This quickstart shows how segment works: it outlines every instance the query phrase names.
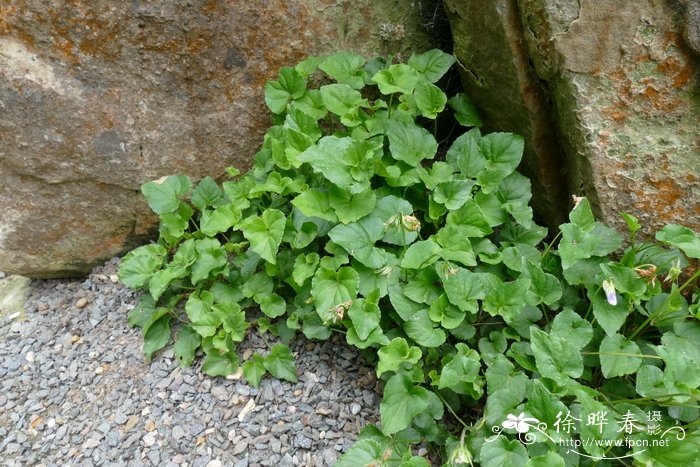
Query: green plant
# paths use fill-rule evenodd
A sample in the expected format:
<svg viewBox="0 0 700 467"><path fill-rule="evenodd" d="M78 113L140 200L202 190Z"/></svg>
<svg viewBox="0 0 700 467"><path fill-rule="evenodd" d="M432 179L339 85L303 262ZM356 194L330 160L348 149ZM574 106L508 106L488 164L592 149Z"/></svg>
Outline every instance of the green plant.
<svg viewBox="0 0 700 467"><path fill-rule="evenodd" d="M465 94L448 98L436 84L454 63L453 56L434 50L410 58L407 64L391 64L343 52L325 58L311 57L293 68L282 68L278 79L266 85L265 101L275 117L251 171L241 177L233 168L222 186L207 177L194 187L186 176L173 176L143 185L144 196L161 219L159 243L139 247L124 257L118 274L129 287L145 290L139 305L129 314L129 323L143 328L147 358L171 342L171 322L178 322L173 350L184 367L191 364L199 351L204 354L202 371L213 376L231 374L239 368L236 346L253 325L287 343L299 330L310 339L324 339L338 331L376 363L378 376L386 381L381 406L382 428L369 427L338 465L428 466L428 461L413 454L411 447L427 441L447 464L518 465L587 465L595 459L617 457L651 465L676 465L696 459L700 341L698 296L686 298L699 273L678 284L678 278L691 259L700 258L700 241L695 233L681 226L667 226L656 235L660 245L635 241L640 223L626 214L632 240L620 255L623 239L616 231L595 221L586 198L579 199L558 237L545 244L547 231L532 221L530 182L516 171L523 152L523 138L509 133L481 134L479 116ZM650 439L654 434L617 432L602 420L630 414L639 420L649 410L663 428L681 422L685 440L670 439L671 447L563 446L565 440ZM256 387L266 373L295 382L294 358L285 343L277 343L266 356L254 355L241 365L246 379ZM578 435L563 432L562 414L597 424L580 423ZM472 129L453 140L435 138L454 129L454 120ZM309 82L327 83L310 90Z"/></svg>

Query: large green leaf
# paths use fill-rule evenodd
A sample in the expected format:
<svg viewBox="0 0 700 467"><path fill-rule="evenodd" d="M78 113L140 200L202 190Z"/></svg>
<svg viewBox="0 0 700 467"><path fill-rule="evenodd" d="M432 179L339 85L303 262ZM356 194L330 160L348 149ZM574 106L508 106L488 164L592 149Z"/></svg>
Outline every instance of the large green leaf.
<svg viewBox="0 0 700 467"><path fill-rule="evenodd" d="M239 362L237 356L234 352L230 352L220 353L217 349L212 349L209 354L208 352L202 362L202 372L210 376L227 376L235 373L239 366Z"/></svg>
<svg viewBox="0 0 700 467"><path fill-rule="evenodd" d="M471 179L476 179L486 165L486 158L482 152L479 143L481 136L480 130L476 128L459 136L452 144L448 150L446 155L446 159L449 164L460 171L465 176Z"/></svg>
<svg viewBox="0 0 700 467"><path fill-rule="evenodd" d="M165 314L151 324L144 335L144 341L143 350L146 357L149 362L154 353L167 345L170 340L170 322L173 315Z"/></svg>
<svg viewBox="0 0 700 467"><path fill-rule="evenodd" d="M419 164L423 159L433 159L437 151L438 145L433 135L424 128L412 123L405 123L395 120L391 120L387 122L387 134L389 141L391 156L396 160L405 162L412 166Z"/></svg>
<svg viewBox="0 0 700 467"><path fill-rule="evenodd" d="M349 267L343 267L336 271L323 268L319 268L316 272L312 281L312 294L314 298L314 303L318 314L324 322L334 321L338 319L338 314L334 311L337 307L353 301L356 297L359 285L359 277L357 272L353 269Z"/></svg>
<svg viewBox="0 0 700 467"><path fill-rule="evenodd" d="M331 113L341 116L356 109L365 102L360 92L345 84L331 84L320 87L320 90L322 99L325 106Z"/></svg>
<svg viewBox="0 0 700 467"><path fill-rule="evenodd" d="M333 228L328 234L331 240L345 249L349 255L355 258L367 267L376 269L382 267L387 261L386 253L383 249L375 247L374 244L384 236L383 225L380 220L375 217L365 217L359 221L346 225L340 224Z"/></svg>
<svg viewBox="0 0 700 467"><path fill-rule="evenodd" d="M191 322L191 326L201 337L210 337L214 335L218 327L221 323L221 316L212 311L213 297L211 293L207 291L203 291L199 296L195 294L191 294L185 305L185 309L187 316Z"/></svg>
<svg viewBox="0 0 700 467"><path fill-rule="evenodd" d="M495 191L498 187L504 178L514 172L521 160L524 148L524 141L521 136L509 133L492 133L482 137L478 142L480 151L486 159L485 165L482 171L477 175L477 183L481 186L483 191L487 193Z"/></svg>
<svg viewBox="0 0 700 467"><path fill-rule="evenodd" d="M378 86L381 93L387 95L395 93L403 93L408 94L412 93L416 86L422 80L416 69L408 65L402 64L394 64L385 69L381 70L374 75L372 79Z"/></svg>
<svg viewBox="0 0 700 467"><path fill-rule="evenodd" d="M529 290L531 283L529 279L518 279L514 281L501 284L487 293L483 301L483 310L493 316L502 316L506 322L512 322L527 304L533 304Z"/></svg>
<svg viewBox="0 0 700 467"><path fill-rule="evenodd" d="M431 83L421 82L415 87L414 94L415 102L422 115L427 118L433 119L437 118L438 114L442 112L447 102L447 98L444 92L439 88Z"/></svg>
<svg viewBox="0 0 700 467"><path fill-rule="evenodd" d="M331 187L329 194L329 202L339 221L345 224L356 221L362 218L373 211L376 205L376 196L374 192L371 188L356 194L350 194L336 187Z"/></svg>
<svg viewBox="0 0 700 467"><path fill-rule="evenodd" d="M227 258L227 253L218 240L213 238L207 238L195 241L195 246L198 256L191 268L192 273L191 278L192 283L196 284L200 281L208 278L222 271L228 263Z"/></svg>
<svg viewBox="0 0 700 467"><path fill-rule="evenodd" d="M611 378L637 372L643 360L638 356L641 352L636 343L632 341L627 341L625 337L619 334L612 334L604 337L600 345L600 353L599 357L603 374L606 378Z"/></svg>
<svg viewBox="0 0 700 467"><path fill-rule="evenodd" d="M379 378L383 373L390 371L396 372L401 369L402 364L412 365L417 363L422 356L422 352L418 347L410 346L405 339L401 337L396 337L388 344L379 349L378 353L379 359L376 372Z"/></svg>
<svg viewBox="0 0 700 467"><path fill-rule="evenodd" d="M540 266L526 258L522 256L521 268L524 278L528 278L531 284L530 289L536 298L538 303L543 303L546 305L553 305L561 298L563 291L561 284L556 276L544 272Z"/></svg>
<svg viewBox="0 0 700 467"><path fill-rule="evenodd" d="M440 375L438 389L449 388L460 394L474 394L473 386L471 383L475 381L479 374L481 367L480 355L474 349L470 349L465 343L457 343L456 346L457 351L452 358L441 370Z"/></svg>
<svg viewBox="0 0 700 467"><path fill-rule="evenodd" d="M278 80L274 81L268 81L265 87L265 95L264 100L268 107L273 113L278 114L282 113L286 110L288 102L293 99L297 99L303 96L306 90L306 82L300 73L293 68L289 67L283 67L280 71Z"/></svg>
<svg viewBox="0 0 700 467"><path fill-rule="evenodd" d="M505 436L499 436L492 442L484 443L479 452L479 460L482 465L492 467L509 467L522 465L526 463L529 457L525 446L518 440L514 439L509 441Z"/></svg>
<svg viewBox="0 0 700 467"><path fill-rule="evenodd" d="M384 235L381 241L395 245L410 245L417 238L418 234L417 230L412 227L411 223L417 221L413 215L413 208L411 204L404 199L391 195L382 198L377 201L375 209L369 216L379 220L384 226Z"/></svg>
<svg viewBox="0 0 700 467"><path fill-rule="evenodd" d="M469 127L479 127L483 124L476 107L470 98L465 93L459 93L448 100L448 104L455 112L455 118L461 125Z"/></svg>
<svg viewBox="0 0 700 467"><path fill-rule="evenodd" d="M365 170L359 167L362 163L369 164L375 155L376 146L348 137L325 136L319 140L318 144L312 146L297 156L299 161L308 163L313 169L338 187L354 194L362 192L368 189L370 179L373 174L369 165ZM362 161L356 160L362 156ZM364 153L359 152L363 149Z"/></svg>
<svg viewBox="0 0 700 467"><path fill-rule="evenodd" d="M241 219L241 213L240 209L232 204L226 204L221 206L220 206L213 211L207 210L203 211L200 223L200 230L206 235L212 237L219 233L228 231L232 227Z"/></svg>
<svg viewBox="0 0 700 467"><path fill-rule="evenodd" d="M266 372L267 371L264 364L264 359L259 354L255 353L251 357L250 359L243 363L242 367L244 376L249 383L256 388L260 386L260 381Z"/></svg>
<svg viewBox="0 0 700 467"><path fill-rule="evenodd" d="M433 198L436 202L444 205L449 210L456 210L462 207L467 200L471 198L471 192L475 182L468 180L453 180L438 184L433 193Z"/></svg>
<svg viewBox="0 0 700 467"><path fill-rule="evenodd" d="M700 258L700 240L695 232L686 227L675 224L669 224L656 233L656 239L660 242L674 246L683 251L688 257L695 258Z"/></svg>
<svg viewBox="0 0 700 467"><path fill-rule="evenodd" d="M411 315L403 324L403 328L407 335L418 344L428 348L438 347L446 341L446 333L440 328L435 326L431 319L429 318L427 309L423 309Z"/></svg>
<svg viewBox="0 0 700 467"><path fill-rule="evenodd" d="M280 211L276 209L266 209L261 216L253 216L245 219L239 224L244 236L250 241L251 249L261 257L272 264L276 264L276 255L283 236L286 220L285 215Z"/></svg>
<svg viewBox="0 0 700 467"><path fill-rule="evenodd" d="M480 280L479 275L463 268L453 268L446 263L444 263L438 266L438 272L440 275L445 292L451 303L455 305L464 311L475 313L478 309L477 299L483 299L486 295L486 290Z"/></svg>
<svg viewBox="0 0 700 467"><path fill-rule="evenodd" d="M319 63L318 68L326 73L340 83L346 84L355 89L361 89L365 84L365 73L362 68L365 63L365 59L358 55L349 52L341 51L327 57Z"/></svg>
<svg viewBox="0 0 700 467"><path fill-rule="evenodd" d="M293 199L291 203L305 215L311 217L317 217L332 222L336 222L338 218L333 210L330 206L328 193L315 189L310 189L303 192Z"/></svg>
<svg viewBox="0 0 700 467"><path fill-rule="evenodd" d="M401 261L401 267L411 269L421 269L429 266L439 259L442 248L436 243L430 239L429 240L416 242L409 246L404 255Z"/></svg>
<svg viewBox="0 0 700 467"><path fill-rule="evenodd" d="M150 244L139 247L131 251L122 259L118 273L120 280L130 288L140 288L146 285L154 273L162 267L164 262L167 251L163 246L155 244Z"/></svg>
<svg viewBox="0 0 700 467"><path fill-rule="evenodd" d="M191 197L192 204L200 210L203 210L208 207L217 207L224 199L224 194L217 184L212 178L207 176L200 181L192 192Z"/></svg>
<svg viewBox="0 0 700 467"><path fill-rule="evenodd" d="M355 332L360 340L365 340L369 337L370 333L378 327L381 317L381 313L379 308L376 303L372 303L368 300L359 299L354 301L348 311L348 315L352 321Z"/></svg>
<svg viewBox="0 0 700 467"><path fill-rule="evenodd" d="M196 350L201 346L201 337L192 327L187 325L180 328L177 334L174 347L174 352L182 367L190 367L194 359Z"/></svg>
<svg viewBox="0 0 700 467"><path fill-rule="evenodd" d="M154 181L149 182L142 185L141 190L149 205L154 212L158 214L162 214L176 211L180 203L180 199L191 189L191 182L189 178L185 176L168 176L168 177Z"/></svg>
<svg viewBox="0 0 700 467"><path fill-rule="evenodd" d="M297 382L297 374L293 356L290 349L285 344L275 344L271 351L264 359L264 366L274 377L287 380L291 382Z"/></svg>
<svg viewBox="0 0 700 467"><path fill-rule="evenodd" d="M455 57L438 49L432 49L423 53L413 55L408 59L408 64L424 75L427 80L431 83L437 82L449 69L456 61Z"/></svg>
<svg viewBox="0 0 700 467"><path fill-rule="evenodd" d="M583 362L580 350L572 346L563 338L552 334L548 334L533 325L530 329L532 351L535 357L538 371L543 377L550 378L561 384L567 384L568 377L575 378L579 378L583 372Z"/></svg>
<svg viewBox="0 0 700 467"><path fill-rule="evenodd" d="M421 387L414 386L409 377L404 374L396 374L389 379L384 389L384 396L380 404L380 409L383 434L390 435L396 433L409 426L414 417L428 409L430 398L427 390Z"/></svg>

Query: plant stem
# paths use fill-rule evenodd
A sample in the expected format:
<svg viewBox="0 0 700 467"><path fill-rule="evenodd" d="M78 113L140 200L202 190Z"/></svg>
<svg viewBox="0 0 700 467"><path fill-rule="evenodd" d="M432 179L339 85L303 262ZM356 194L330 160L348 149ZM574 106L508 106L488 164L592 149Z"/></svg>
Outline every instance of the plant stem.
<svg viewBox="0 0 700 467"><path fill-rule="evenodd" d="M687 287L700 276L700 269L698 269L684 284L679 287L679 293Z"/></svg>
<svg viewBox="0 0 700 467"><path fill-rule="evenodd" d="M435 392L447 408L450 413L462 424L465 429L469 429L469 425L468 425L457 415L453 409L449 404L439 392Z"/></svg>
<svg viewBox="0 0 700 467"><path fill-rule="evenodd" d="M636 357L649 358L663 360L661 357L655 355L641 354L634 354L618 352L581 352L582 355L613 355L617 356Z"/></svg>

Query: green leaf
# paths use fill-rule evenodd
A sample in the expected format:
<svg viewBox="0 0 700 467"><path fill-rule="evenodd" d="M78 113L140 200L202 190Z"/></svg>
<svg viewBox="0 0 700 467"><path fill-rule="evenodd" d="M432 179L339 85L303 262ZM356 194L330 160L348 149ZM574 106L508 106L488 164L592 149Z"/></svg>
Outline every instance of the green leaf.
<svg viewBox="0 0 700 467"><path fill-rule="evenodd" d="M193 205L199 209L203 210L208 207L217 207L224 199L224 194L215 181L211 177L207 176L201 180L191 194L191 200Z"/></svg>
<svg viewBox="0 0 700 467"><path fill-rule="evenodd" d="M410 245L404 254L400 264L402 268L415 269L421 269L431 265L438 259L442 249L439 245L430 239L429 240L416 242Z"/></svg>
<svg viewBox="0 0 700 467"><path fill-rule="evenodd" d="M277 251L281 242L285 227L286 219L283 213L276 209L266 209L261 216L253 216L245 219L240 223L240 227L246 239L250 240L251 249L265 260L276 265L276 259Z"/></svg>
<svg viewBox="0 0 700 467"><path fill-rule="evenodd" d="M525 463L525 467L566 467L565 460L557 452L550 451L543 455L532 457Z"/></svg>
<svg viewBox="0 0 700 467"><path fill-rule="evenodd" d="M169 309L165 307L160 307L156 308L156 302L150 294L145 293L140 297L138 305L129 312L128 317L128 325L132 327L139 327L143 329L145 333L153 323L165 314L169 313Z"/></svg>
<svg viewBox="0 0 700 467"><path fill-rule="evenodd" d="M546 333L535 326L530 327L531 343L531 348L535 358L538 370L543 377L549 378L554 380L561 384L567 384L567 377L578 378L583 374L583 362L580 350L573 347L565 340L556 335Z"/></svg>
<svg viewBox="0 0 700 467"><path fill-rule="evenodd" d="M623 218L627 225L631 235L633 235L641 229L641 225L636 217L624 212L619 213Z"/></svg>
<svg viewBox="0 0 700 467"><path fill-rule="evenodd" d="M479 127L483 125L483 123L478 113L478 111L472 100L465 93L459 93L448 100L448 104L455 112L455 118L461 125L469 127Z"/></svg>
<svg viewBox="0 0 700 467"><path fill-rule="evenodd" d="M621 301L616 305L609 304L604 293L601 288L597 291L589 289L587 294L593 309L593 314L601 327L607 335L613 335L619 330L626 320L629 313L626 305Z"/></svg>
<svg viewBox="0 0 700 467"><path fill-rule="evenodd" d="M396 372L400 370L403 364L413 365L419 361L422 355L421 350L417 347L408 345L407 341L404 338L396 337L388 344L379 349L378 353L379 359L377 366L377 377L379 377L384 373L390 371Z"/></svg>
<svg viewBox="0 0 700 467"><path fill-rule="evenodd" d="M449 69L456 61L455 57L438 49L432 49L424 53L411 55L407 63L424 76L431 84L437 82Z"/></svg>
<svg viewBox="0 0 700 467"><path fill-rule="evenodd" d="M396 374L389 379L384 389L384 396L380 404L380 410L382 425L382 432L387 435L390 435L398 432L409 426L414 417L423 412L428 408L430 399L427 390L421 387L414 386L409 377L404 374Z"/></svg>
<svg viewBox="0 0 700 467"><path fill-rule="evenodd" d="M290 349L285 344L275 344L271 351L264 359L264 366L275 378L282 379L295 383L297 382L297 376L294 358Z"/></svg>
<svg viewBox="0 0 700 467"><path fill-rule="evenodd" d="M443 287L451 303L457 306L461 310L468 312L475 313L478 309L477 300L485 298L486 290L479 279L479 275L463 268L452 268L446 262L438 268L438 273L442 279Z"/></svg>
<svg viewBox="0 0 700 467"><path fill-rule="evenodd" d="M170 321L172 317L170 314L164 314L149 326L144 335L144 341L143 350L147 360L151 360L153 354L167 345L170 340Z"/></svg>
<svg viewBox="0 0 700 467"><path fill-rule="evenodd" d="M435 189L439 183L453 179L453 168L445 162L439 161L432 164L429 171L422 167L423 166L418 167L419 172L418 173L420 178L429 190Z"/></svg>
<svg viewBox="0 0 700 467"><path fill-rule="evenodd" d="M378 327L381 317L381 313L376 303L372 303L361 299L355 300L348 311L348 315L352 321L357 337L361 340L367 340L371 332Z"/></svg>
<svg viewBox="0 0 700 467"><path fill-rule="evenodd" d="M261 379L267 371L265 367L263 358L255 352L248 361L244 362L242 366L244 378L254 387L259 388Z"/></svg>
<svg viewBox="0 0 700 467"><path fill-rule="evenodd" d="M684 252L689 258L700 258L700 240L695 232L686 227L674 224L669 224L656 233L656 239L661 242L678 248Z"/></svg>
<svg viewBox="0 0 700 467"><path fill-rule="evenodd" d="M438 389L449 388L460 394L474 394L471 384L464 384L474 382L478 376L481 368L480 356L474 349L470 349L465 343L456 343L457 352L447 364L443 368L440 374Z"/></svg>
<svg viewBox="0 0 700 467"><path fill-rule="evenodd" d="M273 293L268 295L256 296L255 300L260 306L261 311L270 318L276 318L283 315L286 310L286 302L280 295Z"/></svg>
<svg viewBox="0 0 700 467"><path fill-rule="evenodd" d="M283 67L280 71L278 80L274 81L268 81L265 87L265 93L264 100L268 107L273 113L278 114L282 113L286 110L288 102L293 99L298 99L306 92L306 82L300 73L293 68L289 67Z"/></svg>
<svg viewBox="0 0 700 467"><path fill-rule="evenodd" d="M642 359L637 356L641 353L637 344L632 341L627 341L625 337L619 334L612 334L604 337L600 345L600 353L599 357L603 374L606 378L611 378L636 373L641 365Z"/></svg>
<svg viewBox="0 0 700 467"><path fill-rule="evenodd" d="M440 323L442 327L449 330L453 330L462 324L466 315L464 311L461 310L450 302L446 294L441 294L436 301L435 299L431 304L428 312L431 320L435 322Z"/></svg>
<svg viewBox="0 0 700 467"><path fill-rule="evenodd" d="M307 254L300 254L295 260L292 275L292 277L296 284L300 286L309 278L313 276L319 263L320 258L317 253L311 253Z"/></svg>
<svg viewBox="0 0 700 467"><path fill-rule="evenodd" d="M562 239L558 247L558 251L562 261L562 266L565 270L570 267L576 262L582 259L586 259L596 256L605 256L619 248L622 243L622 236L615 230L600 223L596 222L591 231L585 231L580 227L571 223L559 225L562 233Z"/></svg>
<svg viewBox="0 0 700 467"><path fill-rule="evenodd" d="M591 324L577 313L569 309L565 309L556 315L552 323L551 330L551 335L559 338L563 341L567 343L569 347L579 350L586 346L593 336L593 330Z"/></svg>
<svg viewBox="0 0 700 467"><path fill-rule="evenodd" d="M508 440L503 436L496 438L493 442L487 443L483 443L479 455L479 460L482 465L493 467L511 467L525 464L529 458L526 448L518 439Z"/></svg>
<svg viewBox="0 0 700 467"><path fill-rule="evenodd" d="M309 189L300 194L292 200L292 204L306 216L313 217L317 217L332 222L337 222L338 219L334 211L330 206L328 193L320 191L316 189Z"/></svg>
<svg viewBox="0 0 700 467"><path fill-rule="evenodd" d="M229 352L221 353L213 348L211 352L206 354L202 364L202 372L210 376L227 376L235 373L239 366L238 358L234 352Z"/></svg>
<svg viewBox="0 0 700 467"><path fill-rule="evenodd" d="M164 261L167 251L163 246L155 244L150 244L139 247L131 251L122 259L118 273L120 279L124 284L133 289L141 288L147 284L153 274L163 266Z"/></svg>
<svg viewBox="0 0 700 467"><path fill-rule="evenodd" d="M332 241L341 246L347 251L349 255L355 258L366 266L374 269L382 267L386 262L387 259L385 250L373 246L375 242L381 239L384 233L382 224L376 217L365 217L359 221L346 225L340 224L330 230L328 234Z"/></svg>
<svg viewBox="0 0 700 467"><path fill-rule="evenodd" d="M319 63L318 68L326 73L340 83L346 84L355 89L360 89L364 87L365 83L365 73L362 68L365 63L364 57L351 53L342 51L329 56Z"/></svg>
<svg viewBox="0 0 700 467"><path fill-rule="evenodd" d="M436 202L444 205L449 210L456 210L462 207L471 196L471 191L475 184L475 182L468 180L453 180L438 184L433 194L433 198Z"/></svg>
<svg viewBox="0 0 700 467"><path fill-rule="evenodd" d="M176 279L185 277L187 274L187 269L180 267L175 267L173 268L168 268L161 270L155 272L149 281L149 291L154 300L158 300L167 289L172 281Z"/></svg>
<svg viewBox="0 0 700 467"><path fill-rule="evenodd" d="M202 212L202 216L200 222L200 229L206 236L213 237L219 233L228 231L232 227L241 219L241 210L232 204L227 204L218 207L213 211L206 210Z"/></svg>
<svg viewBox="0 0 700 467"><path fill-rule="evenodd" d="M142 185L141 190L149 205L154 212L158 214L162 214L176 211L180 204L180 199L191 189L191 182L189 178L185 176L169 176L164 179L149 182Z"/></svg>
<svg viewBox="0 0 700 467"><path fill-rule="evenodd" d="M300 98L291 103L289 107L297 109L302 112L317 120L324 118L328 112L323 103L320 91L315 89L308 91Z"/></svg>
<svg viewBox="0 0 700 467"><path fill-rule="evenodd" d="M422 80L416 69L408 65L402 64L394 64L385 69L379 71L372 77L372 81L377 84L381 93L387 95L398 92L408 94L412 93L416 86Z"/></svg>
<svg viewBox="0 0 700 467"><path fill-rule="evenodd" d="M320 90L322 99L325 106L331 113L341 116L346 114L355 110L366 101L358 91L346 84L331 84L320 87Z"/></svg>
<svg viewBox="0 0 700 467"><path fill-rule="evenodd" d="M222 323L224 331L233 342L240 342L244 340L248 326L245 318L245 314L238 303L228 302L214 304L211 308L212 313L217 316L218 320Z"/></svg>
<svg viewBox="0 0 700 467"><path fill-rule="evenodd" d="M308 163L314 171L322 175L336 186L349 192L355 194L365 191L370 187L370 179L373 174L369 165L373 163L376 151L376 146L365 141L356 141L349 137L326 136L320 139L317 145L313 145L298 156L298 161ZM369 166L361 169L360 165L367 165ZM362 160L358 161L361 155Z"/></svg>
<svg viewBox="0 0 700 467"><path fill-rule="evenodd" d="M341 456L335 464L335 467L351 467L379 465L384 462L385 452L380 443L372 439L362 439L356 443L345 453ZM387 452L391 453L391 449L387 449Z"/></svg>
<svg viewBox="0 0 700 467"><path fill-rule="evenodd" d="M480 129L476 128L459 136L451 145L446 154L446 160L450 165L459 170L465 176L471 179L476 179L479 175L486 165L486 158L482 152L479 143L481 136Z"/></svg>
<svg viewBox="0 0 700 467"><path fill-rule="evenodd" d="M383 224L385 231L381 241L399 246L410 245L417 238L418 232L406 223L413 214L413 208L411 204L404 199L390 195L382 198L377 201L376 206L370 217L376 218Z"/></svg>
<svg viewBox="0 0 700 467"><path fill-rule="evenodd" d="M207 291L202 291L199 297L195 294L191 294L185 305L185 310L187 315L191 322L191 326L201 337L210 337L214 335L218 327L221 323L221 317L211 310L213 303L213 297L211 293Z"/></svg>
<svg viewBox="0 0 700 467"><path fill-rule="evenodd" d="M174 353L179 362L181 367L190 367L194 359L196 350L201 346L201 336L190 326L186 325L186 326L181 327L177 334L174 347Z"/></svg>
<svg viewBox="0 0 700 467"><path fill-rule="evenodd" d="M653 346L654 350L663 359L665 364L664 375L664 383L671 393L681 392L681 388L697 388L700 384L700 372L697 371L697 362L700 361L700 349L696 343L692 343L687 340L677 336L670 332L662 334L661 345Z"/></svg>
<svg viewBox="0 0 700 467"><path fill-rule="evenodd" d="M472 200L468 200L457 210L451 212L447 215L446 228L454 226L462 237L483 237L492 233L493 231L480 207Z"/></svg>
<svg viewBox="0 0 700 467"><path fill-rule="evenodd" d="M489 193L495 191L498 187L503 179L515 171L520 162L524 148L524 141L521 136L509 133L492 133L482 137L478 143L480 151L486 159L485 165L482 171L477 175L477 182L485 193Z"/></svg>
<svg viewBox="0 0 700 467"><path fill-rule="evenodd" d="M198 258L191 267L191 280L194 285L200 281L209 278L211 274L215 275L228 265L227 253L218 240L211 238L200 239L195 241L195 248L198 254Z"/></svg>
<svg viewBox="0 0 700 467"><path fill-rule="evenodd" d="M404 288L404 292L407 297L419 303L431 304L442 294L442 290L439 286L440 279L434 268L425 268L419 271L408 282Z"/></svg>
<svg viewBox="0 0 700 467"><path fill-rule="evenodd" d="M531 286L530 289L537 298L537 302L550 306L555 304L561 297L563 292L562 286L557 277L544 272L541 267L523 256L521 266L524 278L530 279Z"/></svg>
<svg viewBox="0 0 700 467"><path fill-rule="evenodd" d="M430 319L426 309L422 309L408 318L403 324L403 328L407 335L418 344L429 348L438 347L444 343L446 339L446 334L442 329L434 327L434 323Z"/></svg>
<svg viewBox="0 0 700 467"><path fill-rule="evenodd" d="M362 218L373 211L376 205L376 196L374 192L371 188L359 193L352 195L336 187L331 187L329 194L329 202L331 207L334 211L340 221L345 224L356 221Z"/></svg>
<svg viewBox="0 0 700 467"><path fill-rule="evenodd" d="M442 112L447 102L447 98L444 92L435 85L424 82L419 82L414 91L414 96L416 104L424 117L431 119L437 118L438 114Z"/></svg>
<svg viewBox="0 0 700 467"><path fill-rule="evenodd" d="M263 272L258 272L249 277L244 283L242 287L242 294L247 298L251 298L260 295L269 295L274 289L273 279Z"/></svg>
<svg viewBox="0 0 700 467"><path fill-rule="evenodd" d="M437 142L433 136L428 130L413 123L405 123L395 120L391 120L387 122L387 133L391 155L396 160L405 162L412 166L417 166L423 159L434 159L438 146Z"/></svg>
<svg viewBox="0 0 700 467"><path fill-rule="evenodd" d="M501 284L494 289L488 292L483 302L483 309L492 316L502 316L506 322L512 322L527 304L532 304L528 293L531 283L529 279L519 279L514 281Z"/></svg>
<svg viewBox="0 0 700 467"><path fill-rule="evenodd" d="M312 293L317 313L325 323L337 319L337 314L333 311L336 307L352 301L356 298L359 284L359 277L357 272L353 269L349 267L342 267L337 271L321 268L317 270L312 281Z"/></svg>

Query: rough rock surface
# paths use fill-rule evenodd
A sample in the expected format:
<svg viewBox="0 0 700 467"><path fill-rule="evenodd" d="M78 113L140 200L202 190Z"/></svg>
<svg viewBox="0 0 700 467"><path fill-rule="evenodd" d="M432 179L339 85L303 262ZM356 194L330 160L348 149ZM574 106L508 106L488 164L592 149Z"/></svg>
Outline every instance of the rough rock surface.
<svg viewBox="0 0 700 467"><path fill-rule="evenodd" d="M483 44L504 50L500 66L477 68L476 77L467 64L462 76L467 86L481 85L491 92L501 92L507 97L496 107L490 108L488 118L506 118L531 96L528 92L534 82L545 91L536 96L537 104L526 107L532 115L519 124L526 136L533 126L558 136L566 163L569 194L588 195L603 221L622 227L619 211L629 212L639 217L648 233L668 222L682 223L700 231L700 93L698 41L698 8L693 1L547 0L500 0L497 7L507 12L508 21L499 15L501 33L479 25L479 20L468 17L495 14L475 8L476 1L447 1L448 12L455 28L455 52L463 63ZM539 147L533 146L536 161L546 156ZM554 114L554 125L548 124L541 112ZM545 175L546 180L556 179L560 172ZM512 66L515 60L522 66Z"/></svg>
<svg viewBox="0 0 700 467"><path fill-rule="evenodd" d="M96 264L143 242L155 225L137 189L143 182L173 173L220 176L229 164L246 169L270 120L262 98L265 81L274 77L280 67L294 64L306 56L346 49L367 55L404 54L434 47L437 2L347 0L275 0L256 2L135 0L127 2L99 1L9 0L0 4L0 209L0 270L36 277L83 274Z"/></svg>

